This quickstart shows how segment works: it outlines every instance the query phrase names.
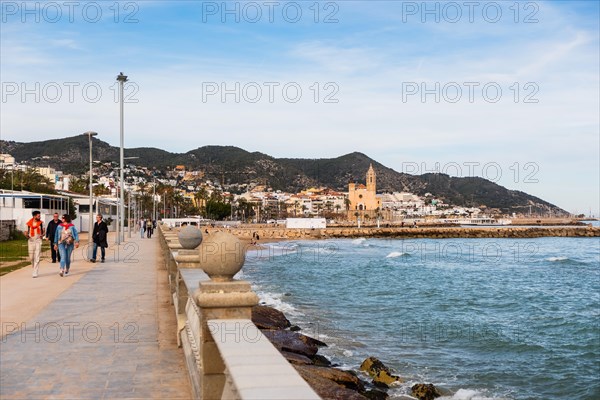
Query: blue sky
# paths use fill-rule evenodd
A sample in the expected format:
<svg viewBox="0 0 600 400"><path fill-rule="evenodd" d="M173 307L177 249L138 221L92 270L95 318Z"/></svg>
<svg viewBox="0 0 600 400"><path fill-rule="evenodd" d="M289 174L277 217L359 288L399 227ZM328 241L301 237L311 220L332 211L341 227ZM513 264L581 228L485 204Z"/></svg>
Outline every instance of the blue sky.
<svg viewBox="0 0 600 400"><path fill-rule="evenodd" d="M65 2L1 2L0 71L2 94L0 125L2 140L34 141L75 135L90 130L98 131L100 139L119 145L119 109L115 99L115 77L121 70L132 80L126 91L126 147L156 147L180 153L208 144L231 145L280 157L334 157L358 150L398 171L418 173L435 170L461 176L483 176L511 189L523 190L573 212L598 213L600 198L599 10L597 1L539 2L443 2L371 1L225 2L118 2L118 15L113 2L75 2L71 11Z"/></svg>

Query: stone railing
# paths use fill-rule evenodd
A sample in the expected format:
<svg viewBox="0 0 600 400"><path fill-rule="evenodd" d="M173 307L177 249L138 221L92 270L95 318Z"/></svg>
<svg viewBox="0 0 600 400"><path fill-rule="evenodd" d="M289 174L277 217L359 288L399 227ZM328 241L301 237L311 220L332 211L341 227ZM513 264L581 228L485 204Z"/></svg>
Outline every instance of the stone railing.
<svg viewBox="0 0 600 400"><path fill-rule="evenodd" d="M192 227L186 227L177 231L161 225L158 230L178 324L178 343L183 349L193 392L194 398L207 400L218 399L278 399L283 398L306 399L321 399L251 321L251 310L259 301L248 282L232 279L245 263L245 249L235 236L224 232L215 232L203 237L200 231Z"/></svg>

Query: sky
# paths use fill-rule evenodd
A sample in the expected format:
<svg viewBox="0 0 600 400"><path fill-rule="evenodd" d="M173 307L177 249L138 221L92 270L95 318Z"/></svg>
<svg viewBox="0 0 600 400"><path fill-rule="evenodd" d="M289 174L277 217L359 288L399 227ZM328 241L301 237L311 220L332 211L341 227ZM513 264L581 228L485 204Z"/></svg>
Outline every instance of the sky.
<svg viewBox="0 0 600 400"><path fill-rule="evenodd" d="M600 15L598 1L308 1L192 1L0 2L0 80L2 84L0 111L0 139L27 142L74 136L90 130L99 133L98 138L117 147L120 143L117 75L122 71L129 79L124 88L125 147L153 147L183 153L206 145L230 145L285 158L334 158L357 150L397 171L409 173L442 172L454 176L481 176L513 190L522 190L574 213L600 214Z"/></svg>

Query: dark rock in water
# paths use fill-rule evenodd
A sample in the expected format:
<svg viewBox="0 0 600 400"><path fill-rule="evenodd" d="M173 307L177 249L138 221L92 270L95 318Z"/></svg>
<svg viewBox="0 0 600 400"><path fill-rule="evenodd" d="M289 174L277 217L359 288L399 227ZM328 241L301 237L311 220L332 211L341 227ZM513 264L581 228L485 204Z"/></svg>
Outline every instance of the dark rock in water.
<svg viewBox="0 0 600 400"><path fill-rule="evenodd" d="M322 399L329 400L366 400L368 399L355 391L347 388L337 383L336 382L321 375L318 369L325 370L329 368L323 368L313 367L312 369L307 366L295 366L300 374Z"/></svg>
<svg viewBox="0 0 600 400"><path fill-rule="evenodd" d="M369 357L360 365L360 370L367 372L373 379L373 384L379 387L388 387L392 384L398 382L402 382L401 378L397 376L392 374L388 367L384 365L381 361L374 357Z"/></svg>
<svg viewBox="0 0 600 400"><path fill-rule="evenodd" d="M364 385L356 375L350 372L335 368L322 367L305 365L303 366L296 366L296 370L303 371L307 374L313 374L333 381L349 389L357 391L364 391Z"/></svg>
<svg viewBox="0 0 600 400"><path fill-rule="evenodd" d="M373 386L377 387L378 388L385 389L389 389L390 386L387 384L383 382L379 381L374 378L372 382Z"/></svg>
<svg viewBox="0 0 600 400"><path fill-rule="evenodd" d="M313 360L314 365L319 366L328 367L332 365L330 361L325 357L321 355L317 354L312 358Z"/></svg>
<svg viewBox="0 0 600 400"><path fill-rule="evenodd" d="M420 400L432 400L438 397L441 397L441 395L437 388L432 384L416 384L411 387L411 392L413 396Z"/></svg>
<svg viewBox="0 0 600 400"><path fill-rule="evenodd" d="M300 331L301 329L300 327L296 325L293 325L290 327L290 331Z"/></svg>
<svg viewBox="0 0 600 400"><path fill-rule="evenodd" d="M285 351L281 351L282 355L292 364L301 365L312 365L314 361L310 358L306 356L299 354Z"/></svg>
<svg viewBox="0 0 600 400"><path fill-rule="evenodd" d="M303 355L312 358L317 353L318 349L317 345L312 341L313 339L298 333L285 330L263 330L262 332L278 350L291 352Z"/></svg>
<svg viewBox="0 0 600 400"><path fill-rule="evenodd" d="M386 392L376 389L372 389L361 393L362 395L371 400L386 400L390 397L389 396Z"/></svg>
<svg viewBox="0 0 600 400"><path fill-rule="evenodd" d="M301 340L305 341L307 344L311 344L315 345L319 347L328 347L328 345L326 343L312 337L300 334Z"/></svg>
<svg viewBox="0 0 600 400"><path fill-rule="evenodd" d="M287 328L291 326L290 322L285 316L282 312L271 307L259 305L252 307L252 322L260 329L265 329L276 330L283 329Z"/></svg>

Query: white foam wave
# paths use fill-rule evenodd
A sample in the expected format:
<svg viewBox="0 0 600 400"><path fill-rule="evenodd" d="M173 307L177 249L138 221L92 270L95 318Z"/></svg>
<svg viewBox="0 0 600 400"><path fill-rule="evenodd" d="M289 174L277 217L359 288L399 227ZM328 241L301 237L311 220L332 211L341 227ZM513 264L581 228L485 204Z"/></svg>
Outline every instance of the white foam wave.
<svg viewBox="0 0 600 400"><path fill-rule="evenodd" d="M393 258L400 257L406 254L407 253L401 252L397 252L395 251L390 253L385 257L388 258Z"/></svg>
<svg viewBox="0 0 600 400"><path fill-rule="evenodd" d="M467 389L459 389L452 397L445 396L438 398L441 400L505 400L505 398L500 398L488 397L484 396L481 392L475 390Z"/></svg>
<svg viewBox="0 0 600 400"><path fill-rule="evenodd" d="M544 260L548 261L553 262L559 261L563 261L568 260L568 257L564 256L561 256L557 257L549 257Z"/></svg>
<svg viewBox="0 0 600 400"><path fill-rule="evenodd" d="M344 356L349 357L351 357L355 354L352 351L348 350L344 350L343 353Z"/></svg>
<svg viewBox="0 0 600 400"><path fill-rule="evenodd" d="M260 304L263 304L274 308L282 312L288 316L302 316L303 314L292 305L282 300L283 294L279 293L271 293L267 292L257 291L257 296L258 294Z"/></svg>
<svg viewBox="0 0 600 400"><path fill-rule="evenodd" d="M359 245L363 243L368 239L365 238L359 238L352 240L352 243L356 245Z"/></svg>
<svg viewBox="0 0 600 400"><path fill-rule="evenodd" d="M270 245L269 247L274 250L278 250L293 251L297 250L298 246L297 244L293 243L288 243L290 244L278 245Z"/></svg>

